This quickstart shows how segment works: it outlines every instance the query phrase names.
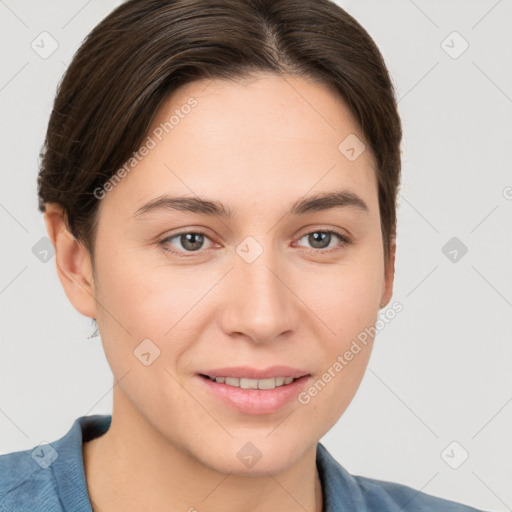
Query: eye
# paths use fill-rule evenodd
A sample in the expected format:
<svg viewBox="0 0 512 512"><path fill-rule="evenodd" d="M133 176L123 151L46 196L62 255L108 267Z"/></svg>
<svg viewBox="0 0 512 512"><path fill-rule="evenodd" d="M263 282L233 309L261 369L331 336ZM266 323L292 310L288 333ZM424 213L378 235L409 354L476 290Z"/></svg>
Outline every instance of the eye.
<svg viewBox="0 0 512 512"><path fill-rule="evenodd" d="M206 233L199 231L189 231L175 234L160 241L159 245L166 251L176 255L186 257L195 255L194 253L200 254L205 251L204 244L206 239L210 240ZM346 236L333 230L316 230L308 233L299 238L299 241L305 238L312 245L311 249L315 252L320 253L327 252L336 247L336 238L338 241L338 248L341 248L351 243L350 239ZM171 242L176 239L178 247Z"/></svg>
<svg viewBox="0 0 512 512"><path fill-rule="evenodd" d="M162 240L159 244L164 250L180 256L189 256L185 253L192 253L191 256L195 252L202 252L205 239L210 239L205 233L198 231L191 231L189 232L183 232L175 234ZM169 247L169 245L176 247L171 241L175 239L179 246L177 250Z"/></svg>
<svg viewBox="0 0 512 512"><path fill-rule="evenodd" d="M322 252L336 246L336 238L338 241L339 247L343 247L351 242L348 237L337 232L332 230L316 230L303 235L299 240L299 241L305 238L317 252ZM331 242L335 242L332 246Z"/></svg>

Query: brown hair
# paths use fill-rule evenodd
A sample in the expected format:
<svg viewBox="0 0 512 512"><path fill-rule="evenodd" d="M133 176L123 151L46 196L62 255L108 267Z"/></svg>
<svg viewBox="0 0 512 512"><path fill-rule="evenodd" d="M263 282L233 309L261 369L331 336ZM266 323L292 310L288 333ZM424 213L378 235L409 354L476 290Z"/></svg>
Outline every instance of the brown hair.
<svg viewBox="0 0 512 512"><path fill-rule="evenodd" d="M69 230L88 250L94 265L94 246L99 200L93 192L111 178L136 151L147 133L158 108L175 89L187 83L204 78L242 79L257 71L297 75L313 79L337 91L352 113L376 160L381 225L386 263L392 238L396 237L396 200L400 179L400 145L402 133L393 87L381 53L365 29L337 4L327 0L129 0L114 10L90 32L75 55L58 88L43 147L38 182L39 210L45 212L45 202L58 203L63 208Z"/></svg>

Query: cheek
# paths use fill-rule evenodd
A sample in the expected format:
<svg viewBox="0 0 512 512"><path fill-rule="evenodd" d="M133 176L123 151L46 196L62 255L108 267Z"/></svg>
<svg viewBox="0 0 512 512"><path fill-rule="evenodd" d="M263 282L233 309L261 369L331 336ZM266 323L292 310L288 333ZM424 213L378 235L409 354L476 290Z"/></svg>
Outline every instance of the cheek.
<svg viewBox="0 0 512 512"><path fill-rule="evenodd" d="M363 377L370 357L373 344L373 329L378 315L383 273L383 268L377 247L374 253L368 252L359 254L337 267L316 272L314 280L308 279L301 292L307 299L308 305L322 321L320 340L323 356L321 373L305 399L310 398L312 407L323 409L328 418L326 424L335 422L347 407L355 394Z"/></svg>
<svg viewBox="0 0 512 512"><path fill-rule="evenodd" d="M194 270L193 266L178 268L163 264L161 260L149 262L135 251L125 250L123 258L114 258L112 254L98 254L98 280L101 284L97 294L98 301L103 305L98 307L98 323L102 336L105 355L113 372L118 378L125 374L128 370L132 370L131 379L137 378L149 385L147 379L155 379L155 374L137 360L136 355L144 347L148 347L151 359L155 353L159 356L150 364L153 369L166 365L170 370L189 348L194 339L199 339L206 301L199 301L218 280L211 272ZM164 380L170 378L164 371L163 376Z"/></svg>
<svg viewBox="0 0 512 512"><path fill-rule="evenodd" d="M378 312L382 287L383 267L375 257L362 255L356 255L338 265L320 266L315 273L302 280L300 295L311 309L315 312L325 325L325 340L333 340L333 344L338 346L347 342L361 331L375 322Z"/></svg>
<svg viewBox="0 0 512 512"><path fill-rule="evenodd" d="M189 288L185 287L179 271L172 273L159 262L151 261L138 250L128 247L121 249L122 244L111 244L119 249L107 252L103 249L97 256L97 268L98 280L101 285L98 290L97 296L99 301L106 307L103 316L108 316L107 323L118 322L118 327L135 335L141 334L140 329L148 329L154 333L168 329L172 326L172 322L179 312L179 306L184 301L186 294L190 293Z"/></svg>

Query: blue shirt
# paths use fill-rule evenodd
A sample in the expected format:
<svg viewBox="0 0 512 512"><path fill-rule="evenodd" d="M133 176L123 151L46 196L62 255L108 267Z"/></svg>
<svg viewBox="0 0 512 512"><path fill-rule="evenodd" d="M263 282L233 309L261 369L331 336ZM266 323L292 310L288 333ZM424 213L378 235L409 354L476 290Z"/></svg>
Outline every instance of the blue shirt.
<svg viewBox="0 0 512 512"><path fill-rule="evenodd" d="M92 512L86 483L82 452L82 443L93 439L108 431L112 415L90 415L77 418L68 432L61 438L48 444L41 444L31 449L0 455L0 511L7 512ZM317 445L316 463L323 491L324 512L481 512L475 508L432 496L403 485L349 474L319 441Z"/></svg>

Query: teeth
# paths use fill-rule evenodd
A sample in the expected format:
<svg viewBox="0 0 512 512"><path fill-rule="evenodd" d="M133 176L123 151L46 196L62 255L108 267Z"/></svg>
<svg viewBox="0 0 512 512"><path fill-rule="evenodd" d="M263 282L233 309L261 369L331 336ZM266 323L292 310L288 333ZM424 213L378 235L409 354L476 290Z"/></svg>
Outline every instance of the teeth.
<svg viewBox="0 0 512 512"><path fill-rule="evenodd" d="M234 378L236 377L216 377L214 380L219 383L223 383L235 387L239 387L243 389L258 389L262 390L271 389L289 384L294 380L292 377L280 377L264 379Z"/></svg>

